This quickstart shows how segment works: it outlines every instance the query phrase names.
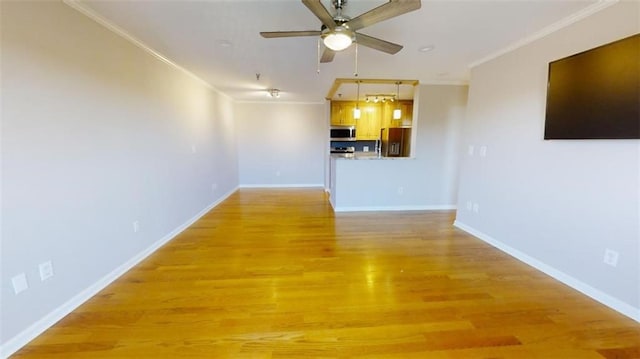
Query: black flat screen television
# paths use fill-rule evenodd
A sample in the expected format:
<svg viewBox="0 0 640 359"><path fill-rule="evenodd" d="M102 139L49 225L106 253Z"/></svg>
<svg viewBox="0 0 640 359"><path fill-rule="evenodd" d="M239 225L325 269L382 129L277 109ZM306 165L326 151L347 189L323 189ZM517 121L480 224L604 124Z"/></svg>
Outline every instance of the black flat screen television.
<svg viewBox="0 0 640 359"><path fill-rule="evenodd" d="M544 139L640 139L640 33L632 36L549 63L549 68Z"/></svg>

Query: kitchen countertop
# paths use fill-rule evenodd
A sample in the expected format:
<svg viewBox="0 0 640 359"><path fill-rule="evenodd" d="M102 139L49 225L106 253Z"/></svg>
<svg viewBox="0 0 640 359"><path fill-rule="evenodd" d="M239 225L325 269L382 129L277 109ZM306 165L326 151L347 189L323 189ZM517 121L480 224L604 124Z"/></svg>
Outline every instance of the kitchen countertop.
<svg viewBox="0 0 640 359"><path fill-rule="evenodd" d="M353 160L401 160L414 159L410 157L382 157L384 156L379 157L376 152L356 152L352 154L336 153L331 154L331 157L336 159Z"/></svg>

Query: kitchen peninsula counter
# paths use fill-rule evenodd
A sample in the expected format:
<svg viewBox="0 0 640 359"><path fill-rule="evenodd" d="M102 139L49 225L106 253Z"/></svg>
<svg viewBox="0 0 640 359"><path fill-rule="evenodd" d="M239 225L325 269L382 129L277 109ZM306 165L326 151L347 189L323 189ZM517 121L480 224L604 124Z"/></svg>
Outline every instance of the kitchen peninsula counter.
<svg viewBox="0 0 640 359"><path fill-rule="evenodd" d="M380 156L374 152L356 152L354 153L337 153L331 154L331 159L342 160L410 160L414 158L410 157L390 157Z"/></svg>
<svg viewBox="0 0 640 359"><path fill-rule="evenodd" d="M415 157L389 157L379 156L374 152L357 152L352 154L330 154L329 181L330 202L335 212L348 211L391 210L412 209L416 206L415 201L415 196L408 195L409 191L414 191L412 181L405 181L407 176L411 176L416 170Z"/></svg>

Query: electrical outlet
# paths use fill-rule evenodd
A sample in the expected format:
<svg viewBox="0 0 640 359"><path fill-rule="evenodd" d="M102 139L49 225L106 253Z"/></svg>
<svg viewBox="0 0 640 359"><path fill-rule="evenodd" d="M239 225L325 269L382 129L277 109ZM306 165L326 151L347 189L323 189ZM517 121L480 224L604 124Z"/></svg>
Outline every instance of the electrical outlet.
<svg viewBox="0 0 640 359"><path fill-rule="evenodd" d="M468 148L468 154L469 156L473 156L474 155L475 149L473 145L469 145Z"/></svg>
<svg viewBox="0 0 640 359"><path fill-rule="evenodd" d="M474 203L473 206L473 212L478 213L479 213L479 205L478 203Z"/></svg>
<svg viewBox="0 0 640 359"><path fill-rule="evenodd" d="M616 251L610 249L606 249L605 252L603 260L604 263L609 265L613 267L617 267L618 257L619 259L619 253Z"/></svg>
<svg viewBox="0 0 640 359"><path fill-rule="evenodd" d="M140 230L140 226L139 221L134 221L133 224L133 229L134 233L136 233Z"/></svg>
<svg viewBox="0 0 640 359"><path fill-rule="evenodd" d="M53 270L52 262L50 260L39 264L39 272L41 281L44 281L50 278L54 275Z"/></svg>
<svg viewBox="0 0 640 359"><path fill-rule="evenodd" d="M400 187L398 187L397 191L398 195L403 195L404 191L404 189L401 185Z"/></svg>
<svg viewBox="0 0 640 359"><path fill-rule="evenodd" d="M470 211L473 209L473 203L471 201L467 201L466 204L466 208L469 212Z"/></svg>
<svg viewBox="0 0 640 359"><path fill-rule="evenodd" d="M27 279L25 273L20 273L12 278L12 284L16 295L28 289L28 284Z"/></svg>

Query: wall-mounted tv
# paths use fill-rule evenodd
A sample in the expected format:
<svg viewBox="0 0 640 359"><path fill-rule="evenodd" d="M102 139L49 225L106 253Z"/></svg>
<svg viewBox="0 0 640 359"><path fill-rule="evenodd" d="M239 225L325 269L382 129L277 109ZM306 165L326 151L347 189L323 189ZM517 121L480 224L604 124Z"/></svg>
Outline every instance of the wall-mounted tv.
<svg viewBox="0 0 640 359"><path fill-rule="evenodd" d="M640 33L632 36L549 63L544 139L640 139Z"/></svg>

